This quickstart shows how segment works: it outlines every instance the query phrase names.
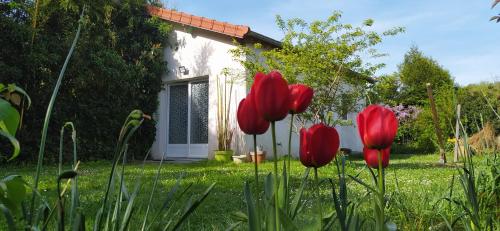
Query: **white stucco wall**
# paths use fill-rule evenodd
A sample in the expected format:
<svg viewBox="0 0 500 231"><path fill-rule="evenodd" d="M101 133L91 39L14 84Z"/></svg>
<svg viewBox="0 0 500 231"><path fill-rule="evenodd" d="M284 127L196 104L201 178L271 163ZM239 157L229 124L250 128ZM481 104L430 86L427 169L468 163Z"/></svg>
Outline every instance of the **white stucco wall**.
<svg viewBox="0 0 500 231"><path fill-rule="evenodd" d="M355 152L361 152L363 147L357 130L356 119L357 113L348 113L348 119L352 120L353 124L348 126L335 126L340 136L340 148L349 148ZM280 156L288 154L288 140L290 121L291 116L289 116L281 121L276 122L277 153ZM272 158L272 144L271 127L266 133L257 137L257 141L258 145L262 145L267 154L267 159ZM292 136L292 156L299 157L299 136L298 131L301 127L297 127L297 121L295 121ZM249 151L253 150L253 137L248 135L245 137L246 147L245 151ZM305 127L309 127L313 124L309 124Z"/></svg>
<svg viewBox="0 0 500 231"><path fill-rule="evenodd" d="M177 26L174 30L170 38L171 47L165 48L165 59L167 63L167 72L163 77L164 86L173 83L192 80L201 77L208 76L209 88L208 139L208 158L213 158L213 152L217 147L216 131L217 115L217 78L223 78L221 71L225 68L229 68L235 72L243 72L243 69L239 63L233 60L229 52L234 46L230 37L206 31L193 29L188 27ZM167 94L167 88L159 94L159 109L155 116L157 121L157 133L151 154L154 159L160 159L162 154L166 152L167 136L167 107L168 103ZM237 127L236 116L236 109L239 102L246 94L246 86L244 80L239 80L233 86L233 90L230 107L230 116L233 127ZM186 75L179 72L179 66L185 66L190 72ZM235 135L236 142L238 139L238 131Z"/></svg>
<svg viewBox="0 0 500 231"><path fill-rule="evenodd" d="M230 37L211 32L179 26L174 30L170 39L171 47L165 48L165 56L168 72L162 77L165 89L159 95L159 108L155 115L156 125L156 136L151 155L153 159L161 159L162 154L166 153L167 143L167 119L168 107L167 88L168 84L177 83L207 77L209 82L208 144L208 152L206 158L213 159L213 151L217 149L216 125L217 121L217 78L223 78L221 71L225 68L229 68L240 75L241 79L234 84L230 108L231 125L234 130L232 146L236 154L244 154L253 149L253 137L240 132L236 119L237 104L247 95L248 90L243 76L244 70L240 64L233 60L229 52L234 46ZM349 148L355 151L361 151L362 147L357 130L355 120L357 113L349 113L348 118L354 121L352 126L337 126L341 141L341 147ZM287 153L289 125L289 117L276 123L278 149L278 153L282 155ZM267 158L272 157L272 148L271 129L263 135L257 137L258 142L268 154ZM297 133L292 133L292 154L298 158L299 142L299 137ZM186 75L179 72L179 66L185 66L190 72Z"/></svg>

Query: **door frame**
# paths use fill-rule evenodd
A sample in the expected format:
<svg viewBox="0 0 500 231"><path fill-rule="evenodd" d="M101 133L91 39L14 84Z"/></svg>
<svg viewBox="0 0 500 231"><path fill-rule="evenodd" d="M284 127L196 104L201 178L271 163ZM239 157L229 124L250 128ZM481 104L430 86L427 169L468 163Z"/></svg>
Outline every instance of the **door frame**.
<svg viewBox="0 0 500 231"><path fill-rule="evenodd" d="M166 116L165 114L166 122L166 139L164 140L165 148L165 157L168 158L170 157L175 158L208 158L208 138L207 143L199 144L192 144L190 138L191 140L191 94L191 84L201 82L207 82L209 88L209 76L200 76L200 77L178 80L170 81L165 83L166 95ZM178 85L187 85L188 91L188 104L187 117L188 115L187 124L187 144L169 144L169 135L170 131L169 127L170 123L169 119L170 115L170 87ZM175 153L176 151L169 153L172 148L177 149L182 152L183 151L187 152L185 154L181 154ZM192 152L192 149L196 149L201 150L201 154ZM184 145L187 147L184 148L180 145ZM210 103L209 99L206 100ZM207 118L209 115L207 112ZM207 130L209 130L207 125Z"/></svg>

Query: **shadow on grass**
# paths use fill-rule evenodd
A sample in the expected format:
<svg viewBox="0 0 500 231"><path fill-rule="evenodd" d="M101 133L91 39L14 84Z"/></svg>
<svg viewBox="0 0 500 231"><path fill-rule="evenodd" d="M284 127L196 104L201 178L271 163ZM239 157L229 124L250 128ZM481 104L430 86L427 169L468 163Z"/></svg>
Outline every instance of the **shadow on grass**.
<svg viewBox="0 0 500 231"><path fill-rule="evenodd" d="M416 154L391 154L390 157L391 160L393 160L408 159L414 156ZM352 154L348 156L348 160L356 161L357 160L364 160L363 157L364 156L360 153L361 154Z"/></svg>
<svg viewBox="0 0 500 231"><path fill-rule="evenodd" d="M437 162L433 163L427 162L420 163L410 162L399 162L391 163L390 161L388 169L389 168L398 169L412 169L416 170L418 169L422 170L435 169L454 169L456 165L450 164L443 165ZM365 162L353 162L350 164L354 167L361 167L365 166Z"/></svg>

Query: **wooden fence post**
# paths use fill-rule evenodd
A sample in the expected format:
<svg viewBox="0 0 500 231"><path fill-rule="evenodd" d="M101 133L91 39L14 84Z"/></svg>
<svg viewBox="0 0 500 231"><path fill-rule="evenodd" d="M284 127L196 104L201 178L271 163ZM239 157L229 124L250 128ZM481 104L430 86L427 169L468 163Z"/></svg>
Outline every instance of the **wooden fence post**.
<svg viewBox="0 0 500 231"><path fill-rule="evenodd" d="M456 119L455 136L454 156L454 162L458 162L459 158L459 144L460 132L459 134L460 123L461 105L462 104L458 104L457 106Z"/></svg>
<svg viewBox="0 0 500 231"><path fill-rule="evenodd" d="M431 84L427 82L426 87L427 85L427 91L430 102L431 109L435 128L438 141L440 156L440 163L445 164L446 162L445 147L442 132L439 126L439 121L437 112L436 107L433 96Z"/></svg>

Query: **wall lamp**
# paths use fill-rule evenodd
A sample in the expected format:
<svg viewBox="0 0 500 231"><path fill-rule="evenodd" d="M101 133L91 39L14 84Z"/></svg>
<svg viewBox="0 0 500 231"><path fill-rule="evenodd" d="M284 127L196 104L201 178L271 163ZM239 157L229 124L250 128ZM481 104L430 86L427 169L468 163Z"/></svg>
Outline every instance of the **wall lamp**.
<svg viewBox="0 0 500 231"><path fill-rule="evenodd" d="M189 70L184 66L179 66L179 72L185 75L189 74Z"/></svg>

